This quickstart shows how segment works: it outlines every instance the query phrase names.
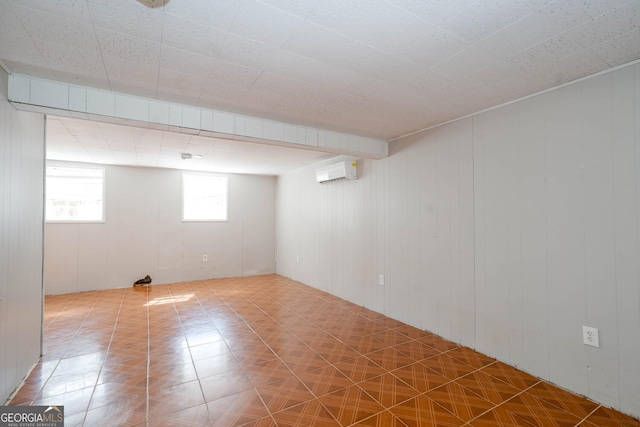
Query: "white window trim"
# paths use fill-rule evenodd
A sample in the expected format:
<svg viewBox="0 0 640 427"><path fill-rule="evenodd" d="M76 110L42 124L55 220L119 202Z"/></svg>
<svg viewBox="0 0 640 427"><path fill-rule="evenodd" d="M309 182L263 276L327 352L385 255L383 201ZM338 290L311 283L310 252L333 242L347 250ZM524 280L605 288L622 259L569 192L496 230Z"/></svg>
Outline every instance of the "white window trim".
<svg viewBox="0 0 640 427"><path fill-rule="evenodd" d="M102 220L63 220L47 219L45 211L45 223L58 224L102 224L106 223L106 185L107 175L106 168L102 166L86 164L74 164L52 161L47 161L45 167L45 195L46 193L46 181L47 175L46 168L50 167L58 167L82 169L94 169L102 171ZM46 204L46 195L45 197L45 206Z"/></svg>
<svg viewBox="0 0 640 427"><path fill-rule="evenodd" d="M216 173L212 173L192 171L182 171L182 183L181 190L182 188L181 201L181 221L190 223L197 222L229 222L229 179L228 175ZM218 177L225 178L225 193L226 197L225 216L223 219L184 219L185 209L185 175L201 176L214 177Z"/></svg>

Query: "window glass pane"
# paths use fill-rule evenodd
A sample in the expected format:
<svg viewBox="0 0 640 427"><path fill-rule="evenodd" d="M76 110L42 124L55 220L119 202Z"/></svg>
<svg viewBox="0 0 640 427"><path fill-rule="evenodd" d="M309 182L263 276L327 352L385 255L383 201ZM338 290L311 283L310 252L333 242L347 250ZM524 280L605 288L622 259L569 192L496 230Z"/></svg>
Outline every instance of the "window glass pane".
<svg viewBox="0 0 640 427"><path fill-rule="evenodd" d="M183 220L188 221L222 221L227 220L227 177L188 173L183 173Z"/></svg>
<svg viewBox="0 0 640 427"><path fill-rule="evenodd" d="M53 166L47 166L46 183L46 221L103 221L104 168L84 168Z"/></svg>

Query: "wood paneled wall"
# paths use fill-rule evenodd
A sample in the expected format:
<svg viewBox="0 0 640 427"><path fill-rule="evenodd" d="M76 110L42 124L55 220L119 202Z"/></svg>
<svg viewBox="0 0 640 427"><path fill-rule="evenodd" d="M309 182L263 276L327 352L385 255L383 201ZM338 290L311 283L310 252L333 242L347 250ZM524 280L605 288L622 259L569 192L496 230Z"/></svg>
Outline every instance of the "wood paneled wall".
<svg viewBox="0 0 640 427"><path fill-rule="evenodd" d="M278 272L475 349L616 409L640 417L640 194L640 64L635 64L393 142L388 159L359 162L359 180L323 185L314 182L314 166L298 170L279 177L277 211ZM582 342L582 324L600 329L600 348L587 347ZM385 274L385 286L378 285L379 274Z"/></svg>
<svg viewBox="0 0 640 427"><path fill-rule="evenodd" d="M44 116L36 113L18 112L7 101L7 74L0 67L0 405L4 402L20 383L40 357L43 295L42 289L43 237L43 179L45 150L44 133Z"/></svg>
<svg viewBox="0 0 640 427"><path fill-rule="evenodd" d="M358 180L319 184L315 183L315 167L304 168L279 177L277 212L277 272L414 325L424 328L472 346L474 342L473 183L473 149L471 137L472 120L463 120L451 126L436 129L429 133L430 143L419 143L423 135L394 144L391 156L383 161L358 160ZM384 285L379 285L380 275L384 275Z"/></svg>
<svg viewBox="0 0 640 427"><path fill-rule="evenodd" d="M182 174L177 170L111 166L106 166L106 222L97 224L46 223L46 243L45 294L56 294L131 286L134 281L149 274L155 284L204 279L273 273L275 269L275 177L249 175L229 174L229 222L182 222ZM205 252L209 261L203 262Z"/></svg>

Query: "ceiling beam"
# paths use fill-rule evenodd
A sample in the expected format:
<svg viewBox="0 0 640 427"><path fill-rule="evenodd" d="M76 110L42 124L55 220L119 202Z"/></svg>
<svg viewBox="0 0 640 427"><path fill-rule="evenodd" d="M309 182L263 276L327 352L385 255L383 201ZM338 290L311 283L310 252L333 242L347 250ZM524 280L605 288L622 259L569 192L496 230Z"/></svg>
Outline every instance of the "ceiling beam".
<svg viewBox="0 0 640 427"><path fill-rule="evenodd" d="M388 146L387 141L323 129L286 123L216 110L207 109L128 95L116 92L69 84L12 73L9 77L8 92L9 102L17 109L53 115L78 118L117 124L162 130L255 143L290 147L374 159L380 159L388 156Z"/></svg>

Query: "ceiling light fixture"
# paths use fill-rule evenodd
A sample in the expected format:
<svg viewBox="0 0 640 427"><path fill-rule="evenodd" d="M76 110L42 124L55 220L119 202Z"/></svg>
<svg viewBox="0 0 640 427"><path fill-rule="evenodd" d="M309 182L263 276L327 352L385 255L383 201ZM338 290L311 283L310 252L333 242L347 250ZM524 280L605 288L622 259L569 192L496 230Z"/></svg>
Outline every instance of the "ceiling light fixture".
<svg viewBox="0 0 640 427"><path fill-rule="evenodd" d="M169 1L170 0L136 0L140 3L145 6L149 8L160 8L165 6Z"/></svg>

